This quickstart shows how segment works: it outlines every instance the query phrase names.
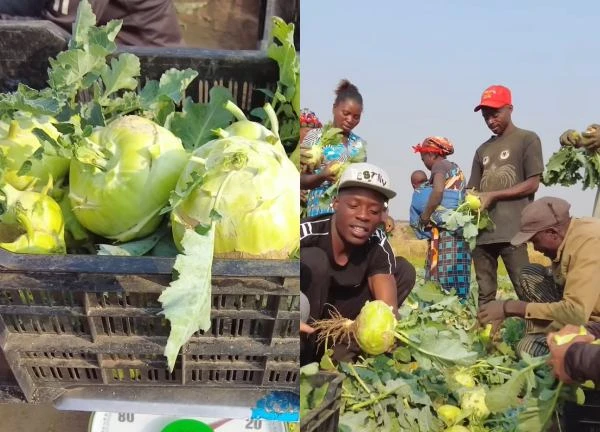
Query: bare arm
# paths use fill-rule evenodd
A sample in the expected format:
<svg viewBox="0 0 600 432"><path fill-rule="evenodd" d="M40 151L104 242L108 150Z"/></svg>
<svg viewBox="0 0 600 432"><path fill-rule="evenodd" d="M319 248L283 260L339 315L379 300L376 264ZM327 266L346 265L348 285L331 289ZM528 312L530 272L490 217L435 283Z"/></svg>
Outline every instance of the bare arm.
<svg viewBox="0 0 600 432"><path fill-rule="evenodd" d="M481 180L482 172L482 168L477 152L473 158L471 173L467 186L467 189L479 189Z"/></svg>
<svg viewBox="0 0 600 432"><path fill-rule="evenodd" d="M336 181L335 175L331 174L330 167L334 162L330 162L323 167L319 173L305 173L301 174L300 185L301 189L313 189L318 187L326 181L332 182L332 183Z"/></svg>
<svg viewBox="0 0 600 432"><path fill-rule="evenodd" d="M394 314L397 314L397 289L395 279L392 274L377 274L370 276L368 280L371 293L376 300L380 300L393 307Z"/></svg>
<svg viewBox="0 0 600 432"><path fill-rule="evenodd" d="M307 173L301 175L300 184L301 189L313 189L318 187L327 180L327 176L326 176L324 171L318 174L314 173Z"/></svg>
<svg viewBox="0 0 600 432"><path fill-rule="evenodd" d="M435 210L440 204L442 200L445 183L443 173L435 173L433 180L433 184L432 191L425 209L421 216L421 220L429 220L432 214Z"/></svg>

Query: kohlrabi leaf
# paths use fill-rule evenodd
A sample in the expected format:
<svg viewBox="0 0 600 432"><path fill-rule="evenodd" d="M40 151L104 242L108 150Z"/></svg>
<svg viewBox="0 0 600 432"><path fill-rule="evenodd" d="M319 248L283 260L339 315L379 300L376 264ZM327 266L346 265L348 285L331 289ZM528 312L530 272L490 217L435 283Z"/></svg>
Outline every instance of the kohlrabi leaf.
<svg viewBox="0 0 600 432"><path fill-rule="evenodd" d="M186 89L193 80L198 74L197 72L191 69L186 69L182 71L172 68L163 73L159 82L159 94L168 96L174 103L178 104L182 101Z"/></svg>
<svg viewBox="0 0 600 432"><path fill-rule="evenodd" d="M547 186L558 184L564 186L570 186L575 184L583 178L579 172L584 162L582 151L569 147L561 147L558 151L552 154L546 166L543 176L543 183Z"/></svg>
<svg viewBox="0 0 600 432"><path fill-rule="evenodd" d="M95 80L105 66L105 57L99 55L97 46L91 46L89 50L75 49L62 52L57 55L56 59L50 59L49 82L50 86L57 91L72 95L76 94L78 90L88 88L94 81L87 79L88 74L92 74L92 78Z"/></svg>
<svg viewBox="0 0 600 432"><path fill-rule="evenodd" d="M419 351L434 360L464 365L473 363L477 356L477 352L469 351L459 340L455 338L447 332L442 335L441 333L437 334L431 333L424 334L420 337L421 343L415 348Z"/></svg>
<svg viewBox="0 0 600 432"><path fill-rule="evenodd" d="M69 49L76 48L81 48L89 43L88 33L91 28L95 27L96 23L96 17L88 0L82 0L77 9L76 18L73 26L72 37L69 43Z"/></svg>
<svg viewBox="0 0 600 432"><path fill-rule="evenodd" d="M276 93L282 94L284 100L286 99L292 103L295 112L298 117L300 116L299 98L296 104L294 97L297 91L299 94L300 73L299 60L297 57L294 42L294 24L288 24L278 17L272 17L272 29L273 41L277 40L280 44L271 43L267 51L268 56L277 62L279 67L279 79Z"/></svg>
<svg viewBox="0 0 600 432"><path fill-rule="evenodd" d="M162 238L170 232L167 226L164 223L159 229L149 236L144 238L117 245L105 244L99 244L98 255L129 256L142 256L146 254L155 247Z"/></svg>
<svg viewBox="0 0 600 432"><path fill-rule="evenodd" d="M300 101L300 71L299 60L294 43L294 24L284 22L280 17L272 17L272 35L270 43L267 49L267 55L278 64L279 74L276 90L266 89L260 89L277 114L278 122L281 128L279 133L282 144L288 154L292 153L298 142L299 136ZM265 115L265 112L259 109L254 109L251 114L260 119L267 128L271 128L272 119Z"/></svg>
<svg viewBox="0 0 600 432"><path fill-rule="evenodd" d="M486 404L492 413L502 412L510 408L517 407L520 403L519 399L522 395L523 389L528 395L535 380L534 370L545 362L545 358L541 361L533 362L527 366L513 373L512 377L502 385L494 387L486 394Z"/></svg>
<svg viewBox="0 0 600 432"><path fill-rule="evenodd" d="M528 398L526 401L525 409L519 412L518 417L518 424L517 431L521 432L541 432L546 430L551 423L552 418L556 409L557 401L563 386L560 382L555 390L544 389L538 398Z"/></svg>
<svg viewBox="0 0 600 432"><path fill-rule="evenodd" d="M184 253L177 256L174 267L178 277L163 292L159 298L163 308L163 314L170 322L171 330L164 353L167 358L169 370L173 371L178 353L182 347L197 330L209 330L211 323L211 290L214 243L214 223L204 236L189 229L185 231L182 241Z"/></svg>
<svg viewBox="0 0 600 432"><path fill-rule="evenodd" d="M197 75L197 72L190 69L182 71L174 69L170 69L164 72L159 81L151 80L146 83L140 93L139 98L140 107L148 116L161 125L165 125L170 114L175 111L175 105L179 105L185 96L185 90Z"/></svg>
<svg viewBox="0 0 600 432"><path fill-rule="evenodd" d="M215 137L213 130L226 127L232 120L233 116L224 106L227 101L232 99L230 91L223 87L213 87L210 92L210 99L209 104L195 103L189 98L184 100L182 112L173 113L170 117L167 123L167 128L182 140L185 148L189 150L194 150Z"/></svg>
<svg viewBox="0 0 600 432"><path fill-rule="evenodd" d="M102 49L98 52L100 52L105 56L112 53L116 50L117 46L115 42L116 37L122 26L122 20L111 20L106 25L99 27L93 27L88 30L88 41L89 45L94 45Z"/></svg>
<svg viewBox="0 0 600 432"><path fill-rule="evenodd" d="M109 103L108 97L114 93L124 89L133 90L137 87L138 82L136 77L140 76L140 63L139 58L132 54L128 53L123 53L117 58L112 59L110 67L108 66L102 71L101 76L104 86L104 93L101 100L104 105Z"/></svg>
<svg viewBox="0 0 600 432"><path fill-rule="evenodd" d="M50 89L36 90L29 87L24 84L20 83L16 92L10 93L0 94L0 116L4 113L21 112L27 112L36 115L55 115L61 110L62 106L61 101L57 99Z"/></svg>
<svg viewBox="0 0 600 432"><path fill-rule="evenodd" d="M435 303L440 301L448 297L448 294L442 291L439 285L434 281L427 281L422 284L418 284L413 291L416 296L423 301L429 303Z"/></svg>

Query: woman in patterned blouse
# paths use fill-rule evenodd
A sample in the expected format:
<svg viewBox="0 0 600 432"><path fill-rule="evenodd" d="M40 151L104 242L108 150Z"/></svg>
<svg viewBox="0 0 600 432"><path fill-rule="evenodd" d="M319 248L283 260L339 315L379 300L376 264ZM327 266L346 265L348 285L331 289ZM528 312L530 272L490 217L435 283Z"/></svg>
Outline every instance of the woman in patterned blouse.
<svg viewBox="0 0 600 432"><path fill-rule="evenodd" d="M330 199L324 198L325 193L335 181L335 177L329 170L333 162L366 162L366 142L352 131L359 124L363 109L363 99L356 86L347 80L342 80L335 91L336 97L333 106L333 119L332 126L342 130L342 143L328 145L323 148L323 159L320 165L313 171L304 170L301 176L301 189L308 189L306 216L313 217L333 212ZM309 148L320 142L323 132L323 128L317 128L309 131L305 136L301 144L302 148Z"/></svg>

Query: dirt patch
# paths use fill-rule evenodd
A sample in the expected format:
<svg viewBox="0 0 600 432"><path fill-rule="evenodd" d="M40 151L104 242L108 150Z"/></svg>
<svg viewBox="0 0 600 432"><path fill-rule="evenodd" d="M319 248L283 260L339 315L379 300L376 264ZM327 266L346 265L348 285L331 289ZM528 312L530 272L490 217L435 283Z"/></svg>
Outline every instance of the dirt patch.
<svg viewBox="0 0 600 432"><path fill-rule="evenodd" d="M229 49L233 50L244 49L254 50L258 48L259 39L262 35L261 4L261 0L207 0L203 1L181 0L174 0L184 40L187 46L192 47L210 49Z"/></svg>
<svg viewBox="0 0 600 432"><path fill-rule="evenodd" d="M0 417L2 420L0 427L1 432L87 432L91 413L87 412L82 412L60 411L49 405L4 404L0 404Z"/></svg>

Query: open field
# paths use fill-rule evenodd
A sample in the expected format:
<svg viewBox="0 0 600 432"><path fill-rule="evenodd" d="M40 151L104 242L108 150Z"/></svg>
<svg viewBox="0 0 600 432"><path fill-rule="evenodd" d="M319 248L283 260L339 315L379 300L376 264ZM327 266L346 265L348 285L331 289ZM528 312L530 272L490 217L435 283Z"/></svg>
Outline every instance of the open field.
<svg viewBox="0 0 600 432"><path fill-rule="evenodd" d="M426 240L417 240L412 230L406 221L396 221L394 230L389 240L396 255L402 256L407 259L417 268L423 268L425 260L427 245ZM550 265L550 260L541 254L537 252L529 245L529 255L531 263L540 263L544 265ZM499 275L506 275L506 270L501 260L499 260Z"/></svg>

